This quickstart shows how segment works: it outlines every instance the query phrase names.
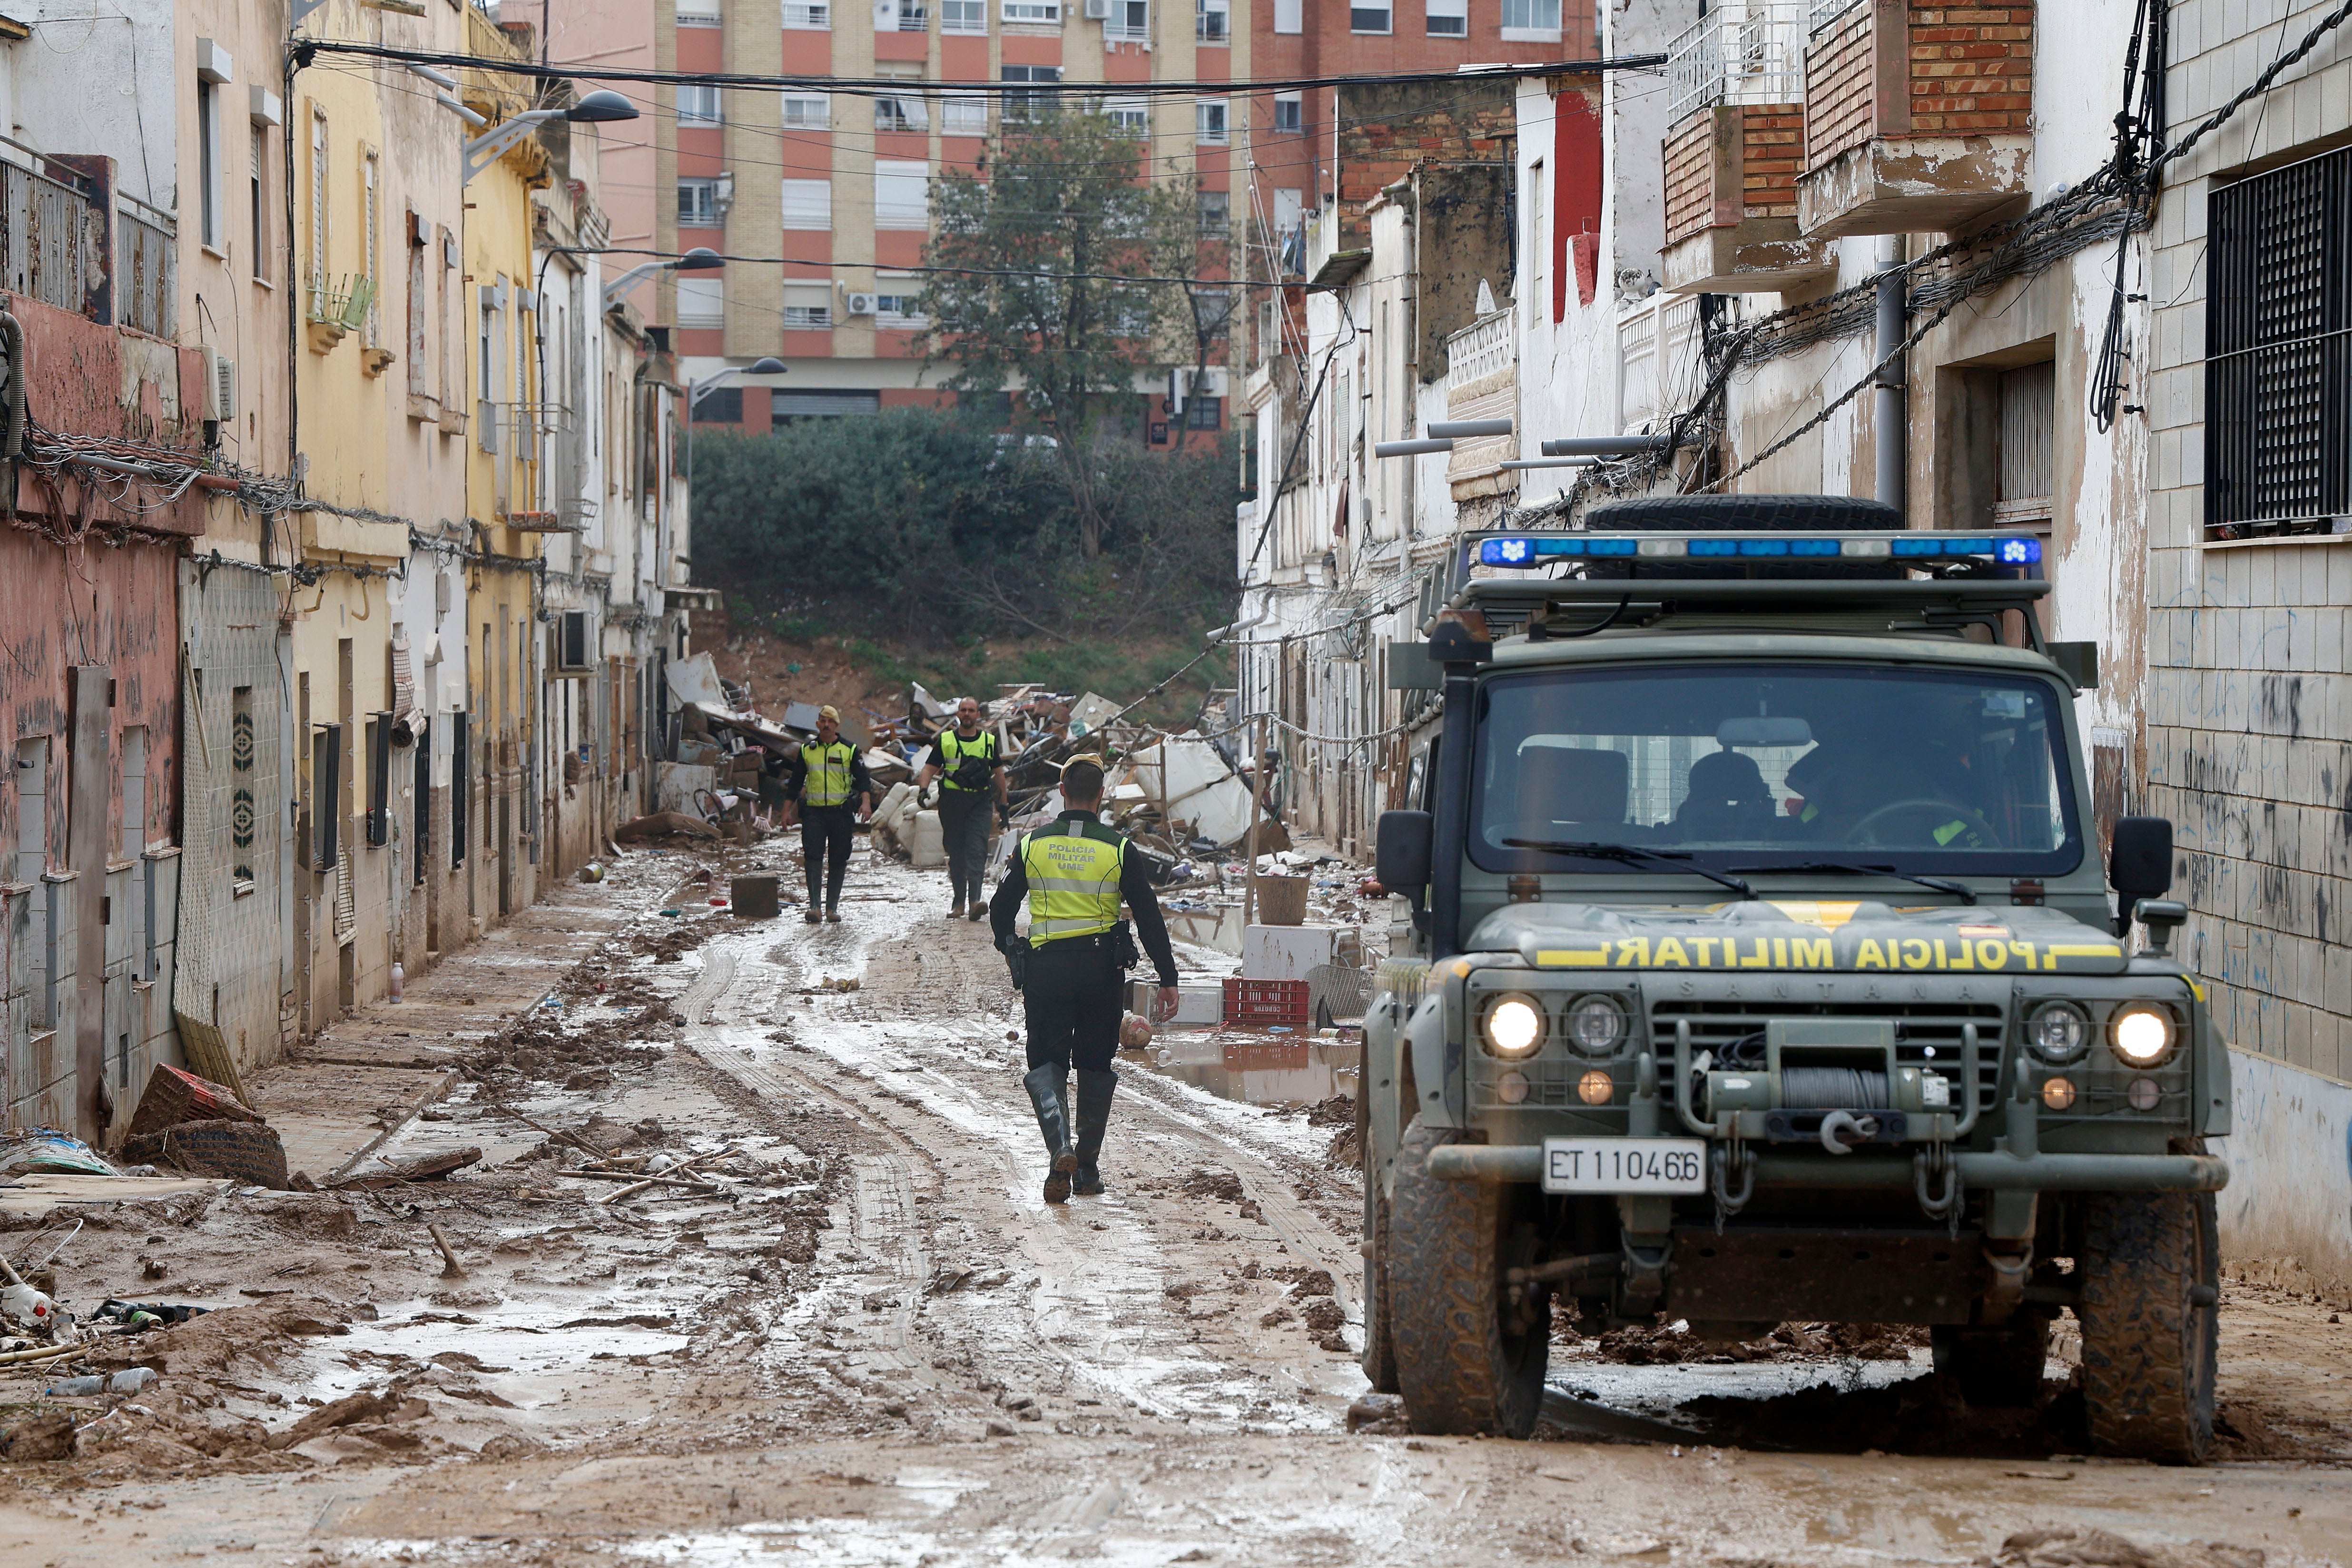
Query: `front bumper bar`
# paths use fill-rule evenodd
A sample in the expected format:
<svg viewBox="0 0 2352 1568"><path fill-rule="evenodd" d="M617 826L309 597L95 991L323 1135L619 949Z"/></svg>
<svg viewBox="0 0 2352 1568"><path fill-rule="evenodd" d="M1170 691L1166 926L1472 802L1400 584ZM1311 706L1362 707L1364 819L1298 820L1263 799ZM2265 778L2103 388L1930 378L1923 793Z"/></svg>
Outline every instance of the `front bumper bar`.
<svg viewBox="0 0 2352 1568"><path fill-rule="evenodd" d="M1963 1184L1976 1190L2147 1192L2169 1191L2218 1192L2228 1184L2227 1162L2215 1155L2133 1155L2046 1153L2021 1156L2002 1152L1960 1152L1953 1159ZM1758 1187L1913 1189L1915 1171L1911 1159L1877 1159L1862 1152L1843 1156L1759 1152L1754 1169ZM1430 1152L1430 1174L1445 1180L1532 1184L1541 1181L1544 1155L1540 1145L1495 1146L1450 1143Z"/></svg>

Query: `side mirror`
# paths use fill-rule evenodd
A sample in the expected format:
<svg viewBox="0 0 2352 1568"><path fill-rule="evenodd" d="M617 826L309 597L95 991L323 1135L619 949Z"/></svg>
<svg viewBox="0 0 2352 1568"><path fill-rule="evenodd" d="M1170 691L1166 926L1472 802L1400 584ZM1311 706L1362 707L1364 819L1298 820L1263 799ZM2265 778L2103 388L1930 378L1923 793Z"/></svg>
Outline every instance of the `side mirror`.
<svg viewBox="0 0 2352 1568"><path fill-rule="evenodd" d="M1433 820L1431 813L1415 810L1390 810L1381 816L1376 827L1375 876L1385 889L1412 899L1417 907L1431 878Z"/></svg>
<svg viewBox="0 0 2352 1568"><path fill-rule="evenodd" d="M2071 685L2078 691L2095 689L2099 685L2098 646L2095 641L2054 642L2046 645L2046 654L2067 678Z"/></svg>
<svg viewBox="0 0 2352 1568"><path fill-rule="evenodd" d="M2110 851L2108 881L2117 894L2119 935L2127 931L2139 900L2160 899L2171 887L2173 829L2168 820L2158 817L2130 816L2118 819L2115 826Z"/></svg>

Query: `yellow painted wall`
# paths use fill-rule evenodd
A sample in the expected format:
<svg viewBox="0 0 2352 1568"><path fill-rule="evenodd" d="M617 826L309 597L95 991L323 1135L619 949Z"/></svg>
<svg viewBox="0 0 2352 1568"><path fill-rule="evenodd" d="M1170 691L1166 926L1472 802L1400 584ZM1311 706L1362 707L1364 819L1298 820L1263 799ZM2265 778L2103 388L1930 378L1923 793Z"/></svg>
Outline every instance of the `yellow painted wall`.
<svg viewBox="0 0 2352 1568"><path fill-rule="evenodd" d="M534 410L541 402L531 296L541 282L532 270L532 191L551 180L546 152L536 137L527 137L467 184L463 242L469 315L468 364L477 434L467 444L467 516L474 555L467 568L468 697L475 740L470 763L478 912L489 923L535 898L537 868L530 841L537 802L530 775L545 762L530 754L544 640L532 564L541 556L541 535L512 526L509 520L542 513L552 504L541 492ZM466 73L462 92L470 108L499 122L529 106L524 81L475 69ZM482 58L510 53L507 36L469 9L469 52ZM485 423L496 428L492 443L478 438Z"/></svg>

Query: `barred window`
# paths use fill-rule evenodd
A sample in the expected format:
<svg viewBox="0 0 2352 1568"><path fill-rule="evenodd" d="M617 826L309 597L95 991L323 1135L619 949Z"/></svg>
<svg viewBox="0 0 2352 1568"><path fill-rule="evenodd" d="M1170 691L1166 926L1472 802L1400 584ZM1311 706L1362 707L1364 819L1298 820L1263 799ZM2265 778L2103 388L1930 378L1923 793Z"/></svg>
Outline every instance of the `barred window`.
<svg viewBox="0 0 2352 1568"><path fill-rule="evenodd" d="M2215 191L2208 200L2210 295L2207 310L2205 531L2208 541L2352 531L2352 148L2263 174Z"/></svg>

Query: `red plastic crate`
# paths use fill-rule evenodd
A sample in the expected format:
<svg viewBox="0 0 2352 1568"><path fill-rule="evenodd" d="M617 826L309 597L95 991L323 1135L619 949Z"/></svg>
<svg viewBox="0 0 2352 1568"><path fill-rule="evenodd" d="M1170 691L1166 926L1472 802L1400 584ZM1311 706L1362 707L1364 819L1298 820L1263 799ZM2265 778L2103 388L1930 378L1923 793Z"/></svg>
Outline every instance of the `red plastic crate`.
<svg viewBox="0 0 2352 1568"><path fill-rule="evenodd" d="M1310 1022L1310 986L1305 980L1257 980L1229 977L1223 981L1223 1020L1224 1025L1285 1026L1305 1029Z"/></svg>

